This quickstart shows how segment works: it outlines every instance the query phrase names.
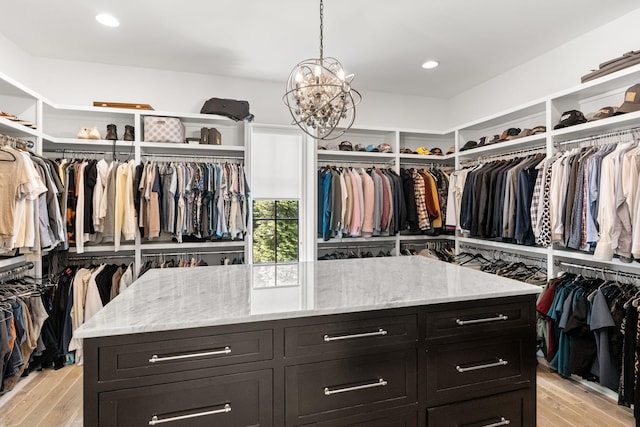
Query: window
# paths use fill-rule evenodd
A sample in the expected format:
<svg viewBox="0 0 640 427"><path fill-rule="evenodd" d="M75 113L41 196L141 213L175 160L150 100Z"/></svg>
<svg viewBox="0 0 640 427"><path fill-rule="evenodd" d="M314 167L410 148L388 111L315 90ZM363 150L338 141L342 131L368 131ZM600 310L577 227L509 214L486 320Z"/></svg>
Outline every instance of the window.
<svg viewBox="0 0 640 427"><path fill-rule="evenodd" d="M299 202L295 200L254 200L253 205L253 263L274 263L297 262L298 258L299 240Z"/></svg>

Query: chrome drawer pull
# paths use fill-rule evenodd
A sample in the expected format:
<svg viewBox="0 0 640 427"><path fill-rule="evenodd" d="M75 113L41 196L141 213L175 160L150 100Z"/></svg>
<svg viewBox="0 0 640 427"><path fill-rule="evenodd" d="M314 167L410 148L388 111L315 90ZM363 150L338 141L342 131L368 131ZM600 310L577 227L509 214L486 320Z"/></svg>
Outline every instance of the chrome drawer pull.
<svg viewBox="0 0 640 427"><path fill-rule="evenodd" d="M170 422L177 421L199 417L218 414L231 412L231 405L227 403L222 409L215 410L184 415L160 419L155 414L152 419L147 423L152 426L159 424Z"/></svg>
<svg viewBox="0 0 640 427"><path fill-rule="evenodd" d="M380 387L386 386L388 383L385 379L380 378L377 382L373 383L356 386L348 387L332 390L328 387L324 387L324 394L327 396L340 393L353 391L371 388Z"/></svg>
<svg viewBox="0 0 640 427"><path fill-rule="evenodd" d="M456 370L460 373L477 370L495 367L504 366L508 364L508 361L504 360L501 357L497 362L481 365L466 367L462 367L458 365L456 366Z"/></svg>
<svg viewBox="0 0 640 427"><path fill-rule="evenodd" d="M343 340L359 338L377 336L383 336L389 333L385 330L381 328L378 331L374 332L365 333L348 335L338 336L330 336L326 334L323 337L324 341L327 342Z"/></svg>
<svg viewBox="0 0 640 427"><path fill-rule="evenodd" d="M489 424L482 427L496 427L508 425L511 423L510 420L507 419L503 417L501 417L501 421L496 423Z"/></svg>
<svg viewBox="0 0 640 427"><path fill-rule="evenodd" d="M461 326L472 324L483 323L497 321L504 321L508 320L508 316L501 314L500 313L497 317L485 318L470 320L466 320L456 319L456 323Z"/></svg>
<svg viewBox="0 0 640 427"><path fill-rule="evenodd" d="M149 359L149 363L155 363L159 362L177 360L208 356L221 355L226 355L231 353L231 349L229 346L225 346L224 349L207 352L187 354L181 355L161 357L155 354Z"/></svg>

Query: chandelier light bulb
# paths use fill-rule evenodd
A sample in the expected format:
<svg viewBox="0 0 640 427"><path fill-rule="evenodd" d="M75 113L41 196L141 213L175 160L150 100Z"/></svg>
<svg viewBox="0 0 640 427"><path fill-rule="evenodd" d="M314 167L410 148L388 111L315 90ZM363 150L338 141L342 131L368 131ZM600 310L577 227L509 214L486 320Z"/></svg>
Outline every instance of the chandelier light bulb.
<svg viewBox="0 0 640 427"><path fill-rule="evenodd" d="M316 65L314 69L314 74L316 77L320 77L322 73L322 69L321 65L317 64Z"/></svg>
<svg viewBox="0 0 640 427"><path fill-rule="evenodd" d="M337 73L338 78L342 81L346 80L345 79L345 73L343 69L341 68L340 68Z"/></svg>

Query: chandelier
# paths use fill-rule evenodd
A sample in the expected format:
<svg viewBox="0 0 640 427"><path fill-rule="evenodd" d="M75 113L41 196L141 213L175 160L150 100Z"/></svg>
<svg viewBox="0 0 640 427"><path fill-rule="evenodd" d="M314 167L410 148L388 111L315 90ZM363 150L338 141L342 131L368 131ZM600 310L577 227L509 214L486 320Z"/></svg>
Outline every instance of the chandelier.
<svg viewBox="0 0 640 427"><path fill-rule="evenodd" d="M293 123L297 125L307 134L316 139L329 140L338 138L346 132L352 125L355 119L355 107L361 100L361 94L350 86L354 75L345 76L344 68L337 59L323 56L323 0L320 0L320 57L316 59L308 59L298 63L290 73L287 83L287 90L283 98L293 118ZM342 119L344 123L337 132L338 124Z"/></svg>

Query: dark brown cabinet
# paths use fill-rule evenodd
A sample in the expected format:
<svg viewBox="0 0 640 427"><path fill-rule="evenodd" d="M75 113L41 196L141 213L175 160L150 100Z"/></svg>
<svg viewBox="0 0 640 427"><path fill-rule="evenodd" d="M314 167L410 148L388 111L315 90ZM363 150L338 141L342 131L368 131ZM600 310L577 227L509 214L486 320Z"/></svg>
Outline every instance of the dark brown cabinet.
<svg viewBox="0 0 640 427"><path fill-rule="evenodd" d="M535 295L511 297L239 324L85 339L84 414L86 426L166 425L171 426L237 426L398 427L472 425L535 426Z"/></svg>

